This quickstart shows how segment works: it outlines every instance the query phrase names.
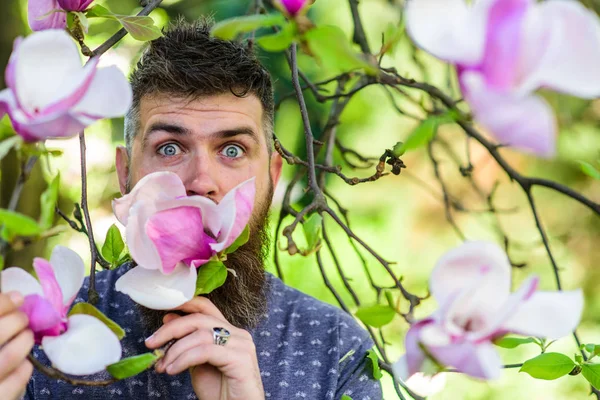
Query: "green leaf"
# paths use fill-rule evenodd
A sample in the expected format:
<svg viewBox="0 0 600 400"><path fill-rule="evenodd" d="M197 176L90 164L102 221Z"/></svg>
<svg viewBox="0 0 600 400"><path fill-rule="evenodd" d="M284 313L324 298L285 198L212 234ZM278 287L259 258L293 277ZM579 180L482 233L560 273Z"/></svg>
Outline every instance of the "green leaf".
<svg viewBox="0 0 600 400"><path fill-rule="evenodd" d="M339 399L342 400L354 400L351 397L345 394Z"/></svg>
<svg viewBox="0 0 600 400"><path fill-rule="evenodd" d="M9 152L12 148L18 145L23 142L23 141L22 137L18 135L14 135L9 137L1 142L0 143L0 160L2 160Z"/></svg>
<svg viewBox="0 0 600 400"><path fill-rule="evenodd" d="M389 23L384 33L384 43L382 47L381 54L390 53L394 53L395 50L400 40L402 39L404 31L404 23L398 26L392 23Z"/></svg>
<svg viewBox="0 0 600 400"><path fill-rule="evenodd" d="M228 272L222 261L217 260L213 260L199 267L196 285L196 295L207 294L224 284L227 277Z"/></svg>
<svg viewBox="0 0 600 400"><path fill-rule="evenodd" d="M304 37L312 54L326 67L342 72L358 69L364 69L369 74L374 75L378 75L378 68L372 64L360 53L353 49L344 32L337 26L324 25L310 30L305 33Z"/></svg>
<svg viewBox="0 0 600 400"><path fill-rule="evenodd" d="M114 14L103 6L95 5L86 14L88 18L105 18L117 20L130 35L135 39L141 41L148 41L156 39L163 35L161 30L154 25L154 20L148 16L134 16Z"/></svg>
<svg viewBox="0 0 600 400"><path fill-rule="evenodd" d="M279 32L256 39L256 43L265 50L271 52L279 52L287 49L293 42L295 38L296 32L296 27L294 23L289 23L282 28Z"/></svg>
<svg viewBox="0 0 600 400"><path fill-rule="evenodd" d="M578 162L583 173L595 179L599 179L600 181L600 171L591 164L584 161L578 161Z"/></svg>
<svg viewBox="0 0 600 400"><path fill-rule="evenodd" d="M4 258L0 253L0 273L4 268L5 262Z"/></svg>
<svg viewBox="0 0 600 400"><path fill-rule="evenodd" d="M2 234L3 239L10 241L16 236L34 236L40 234L42 230L35 220L25 215L4 209L0 209L0 223L3 227Z"/></svg>
<svg viewBox="0 0 600 400"><path fill-rule="evenodd" d="M246 226L238 238L226 249L225 250L225 254L229 254L235 251L249 240L249 225L246 225Z"/></svg>
<svg viewBox="0 0 600 400"><path fill-rule="evenodd" d="M383 377L382 373L379 366L379 358L376 352L372 349L367 351L367 355L366 357L370 360L372 367L372 372L374 379L379 380Z"/></svg>
<svg viewBox="0 0 600 400"><path fill-rule="evenodd" d="M226 40L233 40L240 34L253 31L260 28L267 27L277 26L285 24L285 18L282 14L276 13L278 14L258 14L227 19L215 24L211 30L211 35Z"/></svg>
<svg viewBox="0 0 600 400"><path fill-rule="evenodd" d="M130 16L114 15L121 24L133 38L139 41L148 41L156 39L163 36L161 29L155 26L152 18L148 16Z"/></svg>
<svg viewBox="0 0 600 400"><path fill-rule="evenodd" d="M114 14L106 8L100 5L96 4L87 11L86 14L87 18L101 17L106 18L113 18Z"/></svg>
<svg viewBox="0 0 600 400"><path fill-rule="evenodd" d="M72 12L77 18L81 27L83 31L87 33L89 29L89 22L87 18L85 13L74 11L76 12Z"/></svg>
<svg viewBox="0 0 600 400"><path fill-rule="evenodd" d="M391 291L389 290L384 290L384 294L386 298L388 304L391 308L395 308L395 305L393 295Z"/></svg>
<svg viewBox="0 0 600 400"><path fill-rule="evenodd" d="M590 354L590 358L592 358L600 354L600 345L592 344L587 344L580 346L583 348Z"/></svg>
<svg viewBox="0 0 600 400"><path fill-rule="evenodd" d="M308 245L309 251L317 248L319 244L321 239L322 221L323 221L322 216L318 213L313 213L302 225L305 237Z"/></svg>
<svg viewBox="0 0 600 400"><path fill-rule="evenodd" d="M503 337L494 341L494 344L500 347L511 349L521 345L531 343L535 343L534 338L530 337L525 338L511 337Z"/></svg>
<svg viewBox="0 0 600 400"><path fill-rule="evenodd" d="M105 241L102 248L101 252L104 258L114 266L118 263L122 253L125 246L124 242L122 238L119 230L114 223L109 229L107 233Z"/></svg>
<svg viewBox="0 0 600 400"><path fill-rule="evenodd" d="M585 363L581 365L582 369L581 373L588 381L591 384L597 389L600 389L600 364L593 364Z"/></svg>
<svg viewBox="0 0 600 400"><path fill-rule="evenodd" d="M142 372L153 366L155 362L159 359L159 356L153 353L147 353L123 359L116 363L106 367L107 371L114 377L118 379L126 379Z"/></svg>
<svg viewBox="0 0 600 400"><path fill-rule="evenodd" d="M359 308L355 315L364 323L367 325L377 328L381 327L391 322L396 314L395 309L387 305L375 305L371 306L367 306Z"/></svg>
<svg viewBox="0 0 600 400"><path fill-rule="evenodd" d="M544 353L536 357L526 361L520 369L519 372L525 372L537 379L552 380L559 378L569 373L575 367L575 363L567 356L563 354L550 352L551 353Z"/></svg>
<svg viewBox="0 0 600 400"><path fill-rule="evenodd" d="M400 156L407 151L416 149L425 145L433 138L437 130L440 125L456 121L457 117L453 111L450 111L441 115L430 116L419 124L410 134L404 142L405 143L400 142L395 146L393 151L396 156Z"/></svg>
<svg viewBox="0 0 600 400"><path fill-rule="evenodd" d="M115 322L109 318L99 310L91 304L85 302L81 302L74 305L70 311L69 316L77 314L84 314L92 316L97 318L103 323L121 340L125 335L125 331Z"/></svg>
<svg viewBox="0 0 600 400"><path fill-rule="evenodd" d="M40 227L42 230L46 230L52 227L54 220L56 204L57 204L59 187L60 178L60 174L57 174L40 197L41 211L39 222Z"/></svg>

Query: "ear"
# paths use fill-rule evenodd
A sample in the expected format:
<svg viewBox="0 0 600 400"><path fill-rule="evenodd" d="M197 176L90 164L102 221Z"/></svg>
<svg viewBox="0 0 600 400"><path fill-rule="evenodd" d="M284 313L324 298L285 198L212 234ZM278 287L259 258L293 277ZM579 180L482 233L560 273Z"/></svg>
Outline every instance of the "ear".
<svg viewBox="0 0 600 400"><path fill-rule="evenodd" d="M283 161L281 156L278 152L274 152L271 157L270 166L270 173L274 188L276 186L279 180L281 174Z"/></svg>
<svg viewBox="0 0 600 400"><path fill-rule="evenodd" d="M116 153L116 159L115 161L121 194L126 194L127 190L127 181L129 174L129 157L126 148L123 146L117 146Z"/></svg>

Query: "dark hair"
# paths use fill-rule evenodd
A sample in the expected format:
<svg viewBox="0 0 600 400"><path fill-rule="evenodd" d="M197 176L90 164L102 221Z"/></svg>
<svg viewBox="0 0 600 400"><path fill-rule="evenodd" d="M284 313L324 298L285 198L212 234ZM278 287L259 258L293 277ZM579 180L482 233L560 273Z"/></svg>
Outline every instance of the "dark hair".
<svg viewBox="0 0 600 400"><path fill-rule="evenodd" d="M142 97L150 95L164 94L193 99L230 92L239 97L254 95L260 100L263 108L263 120L269 154L272 150L274 103L273 90L269 72L260 63L251 49L242 43L223 40L210 36L210 30L214 22L211 18L202 18L194 22L186 22L183 18L179 18L168 27L163 36L150 42L148 46L143 52L130 78L133 91L133 102L125 118L125 140L127 149L130 154L135 136L140 128L140 105Z"/></svg>

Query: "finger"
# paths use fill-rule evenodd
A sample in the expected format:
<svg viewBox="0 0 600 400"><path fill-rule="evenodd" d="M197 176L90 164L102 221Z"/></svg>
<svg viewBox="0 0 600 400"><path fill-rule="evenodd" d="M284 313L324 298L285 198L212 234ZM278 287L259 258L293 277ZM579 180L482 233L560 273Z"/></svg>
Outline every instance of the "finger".
<svg viewBox="0 0 600 400"><path fill-rule="evenodd" d="M16 335L20 332L24 330L28 325L29 321L26 314L20 311L13 311L13 312L0 318L0 345L4 345L8 340Z"/></svg>
<svg viewBox="0 0 600 400"><path fill-rule="evenodd" d="M165 356L157 365L156 372L164 372L166 366L170 364L178 358L183 353L196 347L211 344L215 346L212 332L204 330L198 330L177 341L170 347ZM227 343L227 347L236 351L244 352L245 351L255 351L254 343L241 340L232 336Z"/></svg>
<svg viewBox="0 0 600 400"><path fill-rule="evenodd" d="M24 360L6 379L0 381L0 393L2 393L2 398L9 398L7 399L19 398L24 393L33 372L33 366L28 360Z"/></svg>
<svg viewBox="0 0 600 400"><path fill-rule="evenodd" d="M18 292L13 291L6 293L0 293L0 317L1 317L16 310L20 306L23 304L24 299L22 295Z"/></svg>
<svg viewBox="0 0 600 400"><path fill-rule="evenodd" d="M182 317L182 316L177 314L171 313L167 314L163 317L163 324L165 324L169 322L178 318Z"/></svg>
<svg viewBox="0 0 600 400"><path fill-rule="evenodd" d="M196 296L191 300L185 303L175 310L179 310L190 313L201 313L209 315L221 320L226 321L225 317L223 315L219 310L208 298L200 296Z"/></svg>
<svg viewBox="0 0 600 400"><path fill-rule="evenodd" d="M146 346L151 349L157 348L163 345L173 339L179 339L195 331L204 329L212 332L212 328L225 325L224 321L218 319L208 315L195 313L171 320L156 331L153 335L146 339ZM234 328L228 324L227 324L226 329L230 330Z"/></svg>
<svg viewBox="0 0 600 400"><path fill-rule="evenodd" d="M252 357L249 353L241 353L237 350L229 349L225 346L219 346L212 344L205 344L193 348L181 354L171 363L167 365L166 372L170 375L174 375L182 372L191 367L203 364L209 364L217 368L223 373L230 378L241 378L246 373L248 368L255 363Z"/></svg>
<svg viewBox="0 0 600 400"><path fill-rule="evenodd" d="M34 344L34 337L32 331L28 330L23 331L17 336L0 349L0 382L18 368L26 359Z"/></svg>

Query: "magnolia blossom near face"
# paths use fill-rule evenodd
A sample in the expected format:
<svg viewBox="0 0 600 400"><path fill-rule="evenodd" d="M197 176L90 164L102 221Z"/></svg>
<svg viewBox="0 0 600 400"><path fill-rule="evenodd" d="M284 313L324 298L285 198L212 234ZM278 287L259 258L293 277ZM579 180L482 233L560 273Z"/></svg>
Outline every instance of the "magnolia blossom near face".
<svg viewBox="0 0 600 400"><path fill-rule="evenodd" d="M142 178L129 194L113 201L113 209L117 218L126 228L126 240L132 257L138 265L120 278L116 284L116 289L128 295L136 302L148 308L160 310L175 308L192 299L196 289L197 268L209 261L213 256L229 247L240 235L249 222L254 203L255 191L254 177L233 188L218 204L207 198L199 195L187 196L185 187L177 174L165 171L152 173Z"/></svg>
<svg viewBox="0 0 600 400"><path fill-rule="evenodd" d="M76 135L89 125L100 119L123 116L131 104L132 95L129 83L118 67L97 68L98 58L93 58L83 67L76 44L64 30L46 30L15 41L13 51L6 70L5 77L8 88L0 91L0 116L8 114L16 132L27 141L37 141L49 138L67 137Z"/></svg>
<svg viewBox="0 0 600 400"><path fill-rule="evenodd" d="M441 258L433 271L430 281L430 292L439 304L439 309L431 316L413 324L407 334L405 340L406 354L393 365L395 374L403 380L418 372L435 373L426 366L432 364L454 367L459 371L477 378L488 379L498 378L502 370L502 362L493 344L493 340L510 333L546 338L556 339L571 333L579 323L583 307L582 290L555 292L536 292L538 280L535 276L526 280L516 292L510 294L511 266L506 255L500 247L492 243L482 242L467 242L461 246L450 251Z"/></svg>
<svg viewBox="0 0 600 400"><path fill-rule="evenodd" d="M493 134L500 143L545 157L555 155L557 124L551 108L543 98L532 93L538 88L548 88L584 98L593 98L600 95L600 24L596 15L577 1L551 0L540 2L533 0L475 0L470 6L463 0L409 0L406 9L407 31L417 45L438 58L456 64L460 85L465 99L469 104L476 119Z"/></svg>
<svg viewBox="0 0 600 400"><path fill-rule="evenodd" d="M49 29L62 29L66 28L66 11L82 12L86 10L94 0L28 0L28 19L29 25L33 31L37 31Z"/></svg>
<svg viewBox="0 0 600 400"><path fill-rule="evenodd" d="M103 371L106 366L119 361L121 354L121 344L116 335L103 323L93 316L80 314L67 317L68 312L83 283L85 272L83 261L76 253L66 247L56 246L49 261L35 257L33 265L39 281L22 269L17 267L7 268L1 272L1 292L18 291L24 296L24 303L20 309L29 317L29 327L34 333L36 343L41 345L53 365L64 373L76 375L86 375Z"/></svg>

